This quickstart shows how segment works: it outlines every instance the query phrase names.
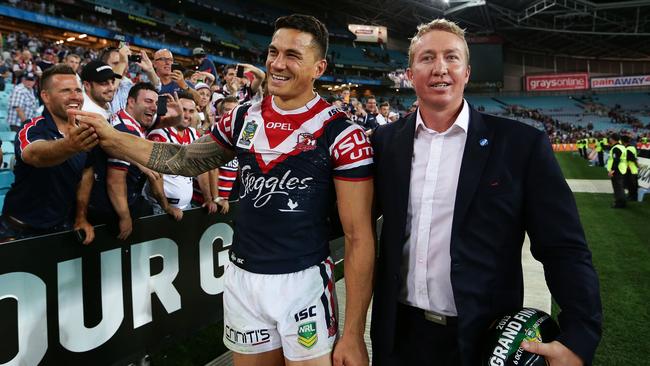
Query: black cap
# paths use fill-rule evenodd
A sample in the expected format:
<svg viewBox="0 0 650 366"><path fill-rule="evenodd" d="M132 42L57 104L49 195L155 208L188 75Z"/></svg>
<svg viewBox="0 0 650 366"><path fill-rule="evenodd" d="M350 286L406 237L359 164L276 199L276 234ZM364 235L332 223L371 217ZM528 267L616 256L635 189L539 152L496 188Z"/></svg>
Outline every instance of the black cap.
<svg viewBox="0 0 650 366"><path fill-rule="evenodd" d="M110 66L103 62L99 61L92 61L87 64L83 68L80 76L82 81L93 82L103 82L115 78L121 78L122 76L114 72Z"/></svg>

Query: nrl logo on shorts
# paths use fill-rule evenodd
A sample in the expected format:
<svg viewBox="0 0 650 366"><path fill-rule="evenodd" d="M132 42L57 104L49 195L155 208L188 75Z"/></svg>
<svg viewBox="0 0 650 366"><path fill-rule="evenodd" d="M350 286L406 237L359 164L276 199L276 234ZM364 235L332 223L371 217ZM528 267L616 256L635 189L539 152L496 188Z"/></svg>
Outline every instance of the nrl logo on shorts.
<svg viewBox="0 0 650 366"><path fill-rule="evenodd" d="M308 133L300 133L297 138L297 143L295 148L302 151L307 151L314 150L316 147L316 140L312 134Z"/></svg>
<svg viewBox="0 0 650 366"><path fill-rule="evenodd" d="M298 327L298 343L304 347L310 349L316 344L318 339L316 326L316 322L310 322L302 324Z"/></svg>

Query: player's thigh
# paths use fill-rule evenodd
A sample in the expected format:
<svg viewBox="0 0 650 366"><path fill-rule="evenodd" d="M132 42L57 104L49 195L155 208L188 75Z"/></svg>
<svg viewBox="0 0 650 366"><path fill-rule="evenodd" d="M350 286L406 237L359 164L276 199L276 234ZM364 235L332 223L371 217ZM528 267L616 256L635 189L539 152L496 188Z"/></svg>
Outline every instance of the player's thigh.
<svg viewBox="0 0 650 366"><path fill-rule="evenodd" d="M274 350L262 353L254 354L244 354L233 352L233 362L234 366L281 366L285 365L285 360L283 356L282 350L283 349L279 348Z"/></svg>
<svg viewBox="0 0 650 366"><path fill-rule="evenodd" d="M285 364L288 366L332 366L332 356L330 352L328 354L312 359L307 360L295 361L290 360L285 358Z"/></svg>

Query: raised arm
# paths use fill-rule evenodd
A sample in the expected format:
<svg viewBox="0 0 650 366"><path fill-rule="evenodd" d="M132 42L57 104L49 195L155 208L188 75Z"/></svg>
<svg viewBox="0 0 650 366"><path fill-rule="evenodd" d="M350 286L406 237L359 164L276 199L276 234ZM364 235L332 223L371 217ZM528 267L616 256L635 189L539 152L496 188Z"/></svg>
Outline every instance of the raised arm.
<svg viewBox="0 0 650 366"><path fill-rule="evenodd" d="M110 155L116 158L136 162L160 173L194 177L225 164L234 157L234 152L217 143L208 134L189 145L180 145L154 142L126 133L118 131L105 121L103 117L90 113L79 111L74 111L81 123L91 125L99 137L101 147Z"/></svg>

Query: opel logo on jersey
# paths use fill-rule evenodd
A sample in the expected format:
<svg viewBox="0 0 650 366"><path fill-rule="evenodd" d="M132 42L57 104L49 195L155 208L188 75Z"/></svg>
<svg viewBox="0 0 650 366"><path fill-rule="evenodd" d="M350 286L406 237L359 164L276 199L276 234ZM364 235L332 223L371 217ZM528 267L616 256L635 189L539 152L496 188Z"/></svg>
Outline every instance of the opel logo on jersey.
<svg viewBox="0 0 650 366"><path fill-rule="evenodd" d="M266 122L265 127L269 129L277 129L285 131L293 131L294 129L291 124L292 123L282 122Z"/></svg>
<svg viewBox="0 0 650 366"><path fill-rule="evenodd" d="M260 208L265 206L274 195L279 195L290 196L290 191L297 190L304 190L309 188L308 182L314 179L312 177L300 178L291 175L292 169L287 170L281 178L275 177L270 177L262 176L256 177L251 169L251 165L246 165L241 168L241 175L242 189L240 192L240 199L248 198L252 200L254 208Z"/></svg>

